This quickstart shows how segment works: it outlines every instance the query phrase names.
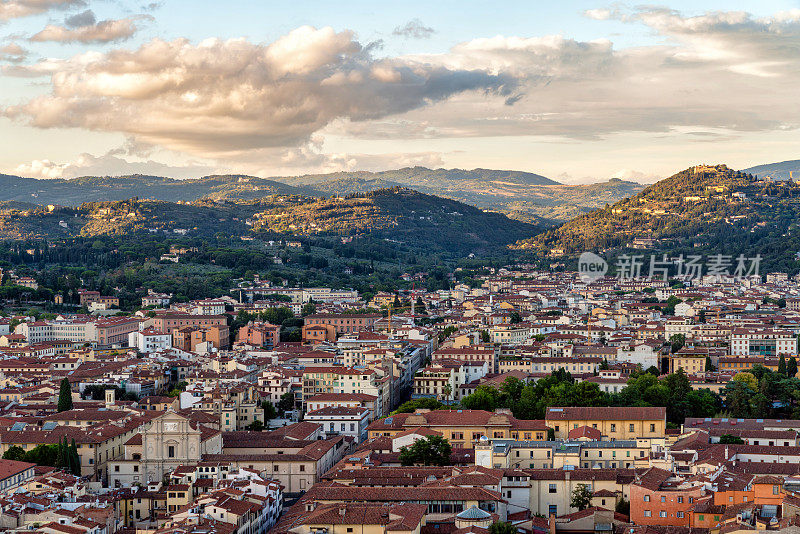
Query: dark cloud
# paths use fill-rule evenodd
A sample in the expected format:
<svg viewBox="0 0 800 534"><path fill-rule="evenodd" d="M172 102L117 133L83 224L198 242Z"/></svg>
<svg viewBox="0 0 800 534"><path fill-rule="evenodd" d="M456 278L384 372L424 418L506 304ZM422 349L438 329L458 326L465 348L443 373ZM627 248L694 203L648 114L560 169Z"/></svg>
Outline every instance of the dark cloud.
<svg viewBox="0 0 800 534"><path fill-rule="evenodd" d="M69 28L74 28L94 25L96 22L96 18L94 13L90 8L80 13L67 17L64 22L65 26Z"/></svg>

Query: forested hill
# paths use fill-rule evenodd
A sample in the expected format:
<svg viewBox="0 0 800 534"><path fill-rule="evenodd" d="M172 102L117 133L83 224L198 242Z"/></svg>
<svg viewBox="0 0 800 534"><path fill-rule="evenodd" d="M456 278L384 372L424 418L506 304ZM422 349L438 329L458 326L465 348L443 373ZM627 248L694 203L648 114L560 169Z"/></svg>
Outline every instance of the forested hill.
<svg viewBox="0 0 800 534"><path fill-rule="evenodd" d="M0 239L24 239L111 235L130 235L147 232L166 233L199 237L223 234L232 237L314 236L369 237L388 240L414 248L443 250L460 254L503 248L510 243L535 235L540 229L533 225L510 219L502 214L489 212L452 200L424 194L405 188L393 188L362 194L327 199L282 195L250 201L219 201L206 199L185 203L133 199L105 202L86 202L77 207L44 206L11 202L0 204Z"/></svg>
<svg viewBox="0 0 800 534"><path fill-rule="evenodd" d="M320 199L296 205L290 211L278 206L255 215L254 229L282 232L333 234L342 236L369 235L417 246L435 245L448 250L465 250L501 247L540 232L537 226L511 219L500 213L487 212L460 202L418 192L407 188L397 187L329 199Z"/></svg>
<svg viewBox="0 0 800 534"><path fill-rule="evenodd" d="M552 254L575 254L587 250L602 252L632 246L677 251L683 249L735 255L741 253L752 255L759 253L774 260L793 262L795 252L800 251L798 220L800 213L800 186L793 182L777 182L760 179L748 173L732 170L723 165L710 166L700 165L682 171L647 188L637 195L579 217L545 233L517 244L521 248L529 248Z"/></svg>
<svg viewBox="0 0 800 534"><path fill-rule="evenodd" d="M89 176L75 179L40 180L0 174L0 201L24 201L43 205L54 204L74 207L82 203L123 200L133 197L174 202L189 202L204 198L219 200L251 200L273 195L302 195L316 197L362 193L400 186L409 187L421 192L464 202L486 209L504 212L522 220L547 220L554 224L638 192L644 187L637 183L620 180L581 185L564 185L537 174L517 171L481 169L428 169L421 166L381 172L344 172L299 176L261 178L243 175L214 175L195 179L179 180L157 176L135 175L112 177Z"/></svg>

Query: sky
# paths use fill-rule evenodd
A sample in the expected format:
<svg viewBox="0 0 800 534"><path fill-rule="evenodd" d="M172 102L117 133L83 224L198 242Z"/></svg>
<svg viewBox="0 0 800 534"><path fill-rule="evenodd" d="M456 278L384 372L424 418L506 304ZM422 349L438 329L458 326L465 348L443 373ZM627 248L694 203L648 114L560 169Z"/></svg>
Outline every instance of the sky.
<svg viewBox="0 0 800 534"><path fill-rule="evenodd" d="M612 177L651 182L698 163L725 163L735 168L800 158L800 0L728 1L677 1L646 5L596 1L418 1L393 2L280 0L0 0L0 172L38 178L141 173L186 178L218 173L250 174L266 177L346 170L383 170L409 166L512 169L534 172L565 183L602 182Z"/></svg>

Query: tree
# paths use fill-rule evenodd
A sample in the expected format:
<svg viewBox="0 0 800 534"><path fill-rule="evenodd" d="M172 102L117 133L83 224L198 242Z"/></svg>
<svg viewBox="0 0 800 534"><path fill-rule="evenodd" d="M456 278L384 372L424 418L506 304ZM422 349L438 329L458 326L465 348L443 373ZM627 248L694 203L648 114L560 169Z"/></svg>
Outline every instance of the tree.
<svg viewBox="0 0 800 534"><path fill-rule="evenodd" d="M419 296L418 296L415 303L414 310L415 314L420 315L422 315L426 314L426 310L425 305L421 297Z"/></svg>
<svg viewBox="0 0 800 534"><path fill-rule="evenodd" d="M18 446L14 445L7 449L3 455L1 459L20 461L25 461L26 453L24 449Z"/></svg>
<svg viewBox="0 0 800 534"><path fill-rule="evenodd" d="M789 378L793 378L797 375L798 369L798 365L796 357L792 356L789 360L787 364L787 368L786 373Z"/></svg>
<svg viewBox="0 0 800 534"><path fill-rule="evenodd" d="M452 393L452 386L448 383L446 383L443 387L443 394L444 400L450 400L450 397Z"/></svg>
<svg viewBox="0 0 800 534"><path fill-rule="evenodd" d="M495 521L490 525L488 530L490 534L517 534L518 532L516 528L512 524L507 522Z"/></svg>
<svg viewBox="0 0 800 534"><path fill-rule="evenodd" d="M778 368L777 373L783 376L787 375L787 363L784 355L782 353L780 356Z"/></svg>
<svg viewBox="0 0 800 534"><path fill-rule="evenodd" d="M737 436L729 434L723 434L720 438L719 444L743 444L745 443L743 439Z"/></svg>
<svg viewBox="0 0 800 534"><path fill-rule="evenodd" d="M316 306L314 302L310 301L307 303L302 307L301 314L304 317L315 313L316 311Z"/></svg>
<svg viewBox="0 0 800 534"><path fill-rule="evenodd" d="M73 438L69 447L68 455L69 461L69 467L71 472L76 476L81 476L80 456L77 450L77 446L75 440Z"/></svg>
<svg viewBox="0 0 800 534"><path fill-rule="evenodd" d="M254 420L253 422L245 427L246 430L260 432L264 430L264 425L262 421L258 420Z"/></svg>
<svg viewBox="0 0 800 534"><path fill-rule="evenodd" d="M490 341L490 336L487 330L480 330L481 340L482 343L489 343Z"/></svg>
<svg viewBox="0 0 800 534"><path fill-rule="evenodd" d="M440 401L431 397L427 397L423 398L415 399L404 402L392 414L403 413L413 413L418 409L438 410L446 407Z"/></svg>
<svg viewBox="0 0 800 534"><path fill-rule="evenodd" d="M282 416L285 412L293 410L295 406L295 398L293 392L289 391L281 395L280 400L278 404L278 411Z"/></svg>
<svg viewBox="0 0 800 534"><path fill-rule="evenodd" d="M264 421L267 422L277 417L277 412L275 408L272 403L268 401L264 401L262 404L262 408L264 412Z"/></svg>
<svg viewBox="0 0 800 534"><path fill-rule="evenodd" d="M60 386L60 390L57 407L57 411L61 412L73 409L72 393L69 381L66 377L62 379Z"/></svg>
<svg viewBox="0 0 800 534"><path fill-rule="evenodd" d="M674 353L678 352L685 344L685 334L675 334L670 337L669 341L671 345L671 352Z"/></svg>
<svg viewBox="0 0 800 534"><path fill-rule="evenodd" d="M515 310L511 312L510 317L510 323L513 324L521 323L522 322L522 318L520 314L520 313Z"/></svg>
<svg viewBox="0 0 800 534"><path fill-rule="evenodd" d="M752 372L743 371L736 374L730 381L735 381L740 382L747 386L752 392L758 391L759 381Z"/></svg>
<svg viewBox="0 0 800 534"><path fill-rule="evenodd" d="M450 464L451 445L448 440L440 436L427 436L416 441L410 446L402 447L400 454L400 461L403 466L419 465L430 466L444 466Z"/></svg>
<svg viewBox="0 0 800 534"><path fill-rule="evenodd" d="M630 502L622 498L616 503L615 509L616 512L625 515L630 515Z"/></svg>
<svg viewBox="0 0 800 534"><path fill-rule="evenodd" d="M705 372L710 372L714 371L714 367L710 356L706 356L705 363Z"/></svg>
<svg viewBox="0 0 800 534"><path fill-rule="evenodd" d="M475 392L465 397L461 400L461 404L464 408L472 410L482 410L492 412L498 407L498 392L494 387L486 385L481 385L476 388Z"/></svg>
<svg viewBox="0 0 800 534"><path fill-rule="evenodd" d="M572 508L576 508L581 511L589 507L591 503L592 492L591 492L586 484L578 484L576 488L573 490L570 504Z"/></svg>

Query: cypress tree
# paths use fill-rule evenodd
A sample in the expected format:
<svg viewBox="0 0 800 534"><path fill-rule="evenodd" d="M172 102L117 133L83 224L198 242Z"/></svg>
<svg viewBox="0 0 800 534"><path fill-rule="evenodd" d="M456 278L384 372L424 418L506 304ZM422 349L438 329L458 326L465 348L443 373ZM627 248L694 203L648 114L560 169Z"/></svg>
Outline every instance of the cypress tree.
<svg viewBox="0 0 800 534"><path fill-rule="evenodd" d="M785 357L782 353L779 362L778 371L777 371L779 375L786 376L787 372L787 365Z"/></svg>
<svg viewBox="0 0 800 534"><path fill-rule="evenodd" d="M70 465L70 469L72 473L76 476L81 476L81 471L80 458L74 438L73 438L69 449Z"/></svg>
<svg viewBox="0 0 800 534"><path fill-rule="evenodd" d="M796 376L798 371L798 365L796 357L792 356L789 360L787 366L787 377L791 378Z"/></svg>
<svg viewBox="0 0 800 534"><path fill-rule="evenodd" d="M57 409L59 413L61 412L69 410L73 408L72 394L70 385L69 381L66 377L61 380Z"/></svg>

